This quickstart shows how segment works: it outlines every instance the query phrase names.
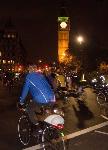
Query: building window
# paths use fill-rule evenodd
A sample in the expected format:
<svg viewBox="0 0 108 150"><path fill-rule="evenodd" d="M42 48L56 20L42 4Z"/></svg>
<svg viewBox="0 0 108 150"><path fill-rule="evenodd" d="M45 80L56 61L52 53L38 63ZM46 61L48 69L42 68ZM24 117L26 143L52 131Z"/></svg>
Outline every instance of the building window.
<svg viewBox="0 0 108 150"><path fill-rule="evenodd" d="M13 37L11 38L15 38L15 35L14 34L10 35Z"/></svg>
<svg viewBox="0 0 108 150"><path fill-rule="evenodd" d="M8 64L10 64L10 61L8 61Z"/></svg>
<svg viewBox="0 0 108 150"><path fill-rule="evenodd" d="M3 64L6 64L6 60L3 60Z"/></svg>
<svg viewBox="0 0 108 150"><path fill-rule="evenodd" d="M10 38L11 36L12 35L8 34L7 37Z"/></svg>

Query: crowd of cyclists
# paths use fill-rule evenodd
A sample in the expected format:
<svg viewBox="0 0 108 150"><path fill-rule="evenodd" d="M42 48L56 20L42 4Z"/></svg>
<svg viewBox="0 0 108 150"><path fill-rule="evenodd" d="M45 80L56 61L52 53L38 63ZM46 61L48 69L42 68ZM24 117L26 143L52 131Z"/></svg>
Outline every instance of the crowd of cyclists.
<svg viewBox="0 0 108 150"><path fill-rule="evenodd" d="M40 72L46 76L50 83L51 85L52 83L53 89L54 90L56 90L57 87L64 87L70 89L70 90L73 89L77 88L78 84L80 80L80 79L76 73L72 71L68 72L64 71L64 69L63 69L59 67L58 67L55 69L54 69L50 67L47 69L40 69L42 70L37 69L37 72ZM15 83L17 84L19 82L23 82L24 79L26 75L29 71L28 67L26 71L22 73L15 73L11 71L6 71L1 74L0 75L0 80L1 80L3 85L6 86L10 85L8 84L14 85Z"/></svg>
<svg viewBox="0 0 108 150"><path fill-rule="evenodd" d="M59 68L56 69L58 70L54 70L50 68L49 70L38 70L37 66L35 65L31 65L28 67L28 71L26 75L22 86L22 90L19 98L17 106L19 110L25 110L26 107L26 111L30 119L33 124L33 127L35 124L35 131L33 128L32 133L32 134L37 136L39 132L37 134L36 129L38 124L39 126L40 119L42 122L46 122L51 125L44 128L42 126L42 135L40 136L44 137L42 141L42 143L44 143L46 139L46 133L43 133L47 130L47 134L48 141L52 140L52 138L56 139L60 134L63 145L62 143L63 148L61 149L66 149L64 145L64 141L62 137L64 136L63 132L61 132L58 134L58 132L64 125L63 113L58 114L58 112L63 112L56 108L58 108L58 106L56 94L59 90L59 89L67 91L71 91L76 85L77 86L76 80L77 82L77 78L76 75L74 80L73 81L71 76L67 76L67 74ZM19 120L18 129L19 136L20 140L21 143L28 144L28 139L25 143L22 137L26 137L23 131L28 131L27 130L28 129L25 130L25 126L23 126L24 128L24 130L20 130L22 129L21 125L21 121L23 124L23 120L26 120L27 124L29 122L26 116L24 115L22 115ZM30 105L26 105L27 101L27 97L29 93L30 94L30 98L28 104ZM59 127L59 129L55 130L55 127L53 126ZM57 131L57 136L57 137L55 135L55 131ZM53 146L54 148L54 144L50 144ZM61 147L59 146L58 148L60 149ZM41 117L39 117L40 115L41 113ZM50 128L50 132L48 130L49 130ZM31 131L32 130L28 130L29 131ZM49 109L46 108L48 107ZM43 111L46 110L48 111ZM51 111L54 110L56 111ZM53 130L53 134L52 132ZM29 139L29 135L28 138Z"/></svg>
<svg viewBox="0 0 108 150"><path fill-rule="evenodd" d="M60 67L55 70L52 68L47 69L49 70L39 70L36 65L31 65L28 67L28 71L26 76L25 77L24 82L23 80L22 91L19 100L19 107L23 107L24 104L29 93L30 97L35 104L33 104L37 106L31 106L33 107L29 110L36 109L40 108L41 105L46 105L53 102L56 103L57 98L63 98L63 96L65 97L64 93L61 91L66 91L64 92L76 90L77 92L79 89L80 93L83 89L79 79L75 73L72 75L69 71L67 75L66 72L62 69Z"/></svg>

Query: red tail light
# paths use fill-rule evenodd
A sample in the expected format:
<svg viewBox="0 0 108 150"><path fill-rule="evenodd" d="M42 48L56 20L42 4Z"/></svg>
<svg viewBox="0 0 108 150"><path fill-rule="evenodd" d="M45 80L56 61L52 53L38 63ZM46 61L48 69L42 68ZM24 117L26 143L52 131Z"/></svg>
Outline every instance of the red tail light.
<svg viewBox="0 0 108 150"><path fill-rule="evenodd" d="M56 128L59 129L63 129L64 127L64 125L62 124L58 124L56 125L52 125Z"/></svg>

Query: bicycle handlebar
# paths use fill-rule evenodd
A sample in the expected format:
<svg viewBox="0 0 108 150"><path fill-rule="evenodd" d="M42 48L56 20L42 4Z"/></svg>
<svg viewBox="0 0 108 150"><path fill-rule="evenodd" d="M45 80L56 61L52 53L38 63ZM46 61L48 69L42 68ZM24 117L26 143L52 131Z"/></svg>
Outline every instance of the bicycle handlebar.
<svg viewBox="0 0 108 150"><path fill-rule="evenodd" d="M22 112L26 111L27 105L28 104L22 104L18 102L17 105L17 109Z"/></svg>

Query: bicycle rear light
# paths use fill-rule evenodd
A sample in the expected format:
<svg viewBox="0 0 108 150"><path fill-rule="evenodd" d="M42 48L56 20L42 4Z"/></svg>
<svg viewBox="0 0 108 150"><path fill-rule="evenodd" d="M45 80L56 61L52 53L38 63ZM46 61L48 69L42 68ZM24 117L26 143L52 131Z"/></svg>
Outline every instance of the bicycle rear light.
<svg viewBox="0 0 108 150"><path fill-rule="evenodd" d="M64 125L62 124L58 124L56 125L52 125L56 128L59 129L63 129L64 127Z"/></svg>

